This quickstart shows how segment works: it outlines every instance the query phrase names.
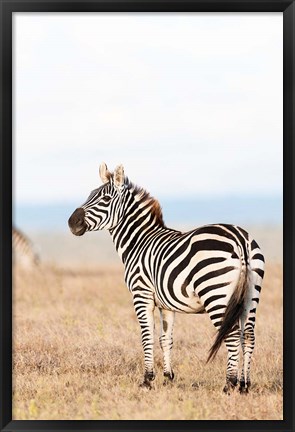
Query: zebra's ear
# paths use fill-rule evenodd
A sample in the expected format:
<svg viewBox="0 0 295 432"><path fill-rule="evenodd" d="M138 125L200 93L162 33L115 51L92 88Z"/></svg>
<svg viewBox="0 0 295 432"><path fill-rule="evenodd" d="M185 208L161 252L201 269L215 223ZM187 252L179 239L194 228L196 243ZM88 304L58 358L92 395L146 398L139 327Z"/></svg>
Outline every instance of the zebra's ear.
<svg viewBox="0 0 295 432"><path fill-rule="evenodd" d="M118 188L122 188L122 187L124 184L124 169L122 165L119 165L115 170L113 176L114 185Z"/></svg>
<svg viewBox="0 0 295 432"><path fill-rule="evenodd" d="M111 174L108 169L106 164L104 162L100 165L99 170L100 177L101 179L104 184L109 182L111 177Z"/></svg>

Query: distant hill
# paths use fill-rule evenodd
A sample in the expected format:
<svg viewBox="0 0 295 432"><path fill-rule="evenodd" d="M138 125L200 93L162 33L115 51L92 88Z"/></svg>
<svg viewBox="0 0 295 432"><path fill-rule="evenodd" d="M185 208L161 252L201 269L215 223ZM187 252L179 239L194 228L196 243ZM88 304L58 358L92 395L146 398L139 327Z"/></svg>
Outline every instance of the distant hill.
<svg viewBox="0 0 295 432"><path fill-rule="evenodd" d="M167 226L185 231L204 224L217 223L231 223L239 225L247 229L260 245L268 260L277 260L282 261L283 239L282 228L282 197L212 197L199 199L164 199L160 200L163 211L165 222ZM113 263L120 262L108 232L87 233L84 237L76 237L71 234L67 222L69 217L78 204L66 203L63 204L33 205L15 205L13 213L13 221L15 225L28 234L38 249L42 261L53 262L59 265Z"/></svg>
<svg viewBox="0 0 295 432"><path fill-rule="evenodd" d="M232 196L230 197L220 197L173 199L163 199L159 200L162 208L165 222L167 226L176 227L182 226L189 227L210 223L230 223L244 225L281 225L283 221L283 202L281 196L268 197ZM33 204L14 205L13 214L13 220L14 224L24 230L42 230L68 231L67 220L79 203L63 203L45 205L31 205Z"/></svg>

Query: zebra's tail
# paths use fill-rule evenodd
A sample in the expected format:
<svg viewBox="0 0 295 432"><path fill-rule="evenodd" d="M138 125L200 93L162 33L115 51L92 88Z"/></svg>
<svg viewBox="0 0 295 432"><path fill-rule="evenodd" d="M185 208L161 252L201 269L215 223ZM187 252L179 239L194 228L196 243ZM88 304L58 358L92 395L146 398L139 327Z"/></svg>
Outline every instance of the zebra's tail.
<svg viewBox="0 0 295 432"><path fill-rule="evenodd" d="M208 358L207 363L214 359L223 341L233 329L241 315L243 311L244 305L244 301L246 296L248 284L248 268L243 258L242 261L242 265L238 283L235 290L232 295L227 306L223 320L217 334L215 341L210 349Z"/></svg>

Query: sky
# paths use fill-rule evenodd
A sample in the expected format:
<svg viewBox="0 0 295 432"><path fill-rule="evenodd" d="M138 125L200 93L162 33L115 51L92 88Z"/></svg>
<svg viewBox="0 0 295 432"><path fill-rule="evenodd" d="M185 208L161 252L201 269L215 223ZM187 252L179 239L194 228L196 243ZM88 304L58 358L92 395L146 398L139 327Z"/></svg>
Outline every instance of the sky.
<svg viewBox="0 0 295 432"><path fill-rule="evenodd" d="M223 195L273 196L282 194L283 170L283 13L212 14L198 13L126 13L122 14L108 13L15 13L13 17L13 103L14 203L21 204L83 202L91 190L100 185L98 170L101 162L105 162L112 171L118 163L124 165L126 174L135 183L146 188L156 197L200 197Z"/></svg>

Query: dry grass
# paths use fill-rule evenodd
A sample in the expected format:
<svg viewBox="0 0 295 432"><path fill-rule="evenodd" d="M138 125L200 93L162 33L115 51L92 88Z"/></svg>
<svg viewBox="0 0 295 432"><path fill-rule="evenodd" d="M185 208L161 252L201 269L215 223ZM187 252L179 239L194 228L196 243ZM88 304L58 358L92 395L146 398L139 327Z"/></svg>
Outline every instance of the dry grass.
<svg viewBox="0 0 295 432"><path fill-rule="evenodd" d="M266 276L258 309L256 343L252 367L252 392L245 397L236 392L229 396L223 395L222 390L225 381L226 351L222 348L214 362L206 366L207 354L214 337L214 329L207 315L194 316L176 315L173 355L175 382L169 387L162 386L162 355L157 340L155 347L156 370L157 374L153 390L147 391L139 388L143 373L143 356L140 339L140 331L132 305L131 297L123 281L122 267L84 268L72 270L44 267L34 275L17 269L14 274L13 385L13 419L210 419L282 419L282 268L280 264L269 264L266 269Z"/></svg>

